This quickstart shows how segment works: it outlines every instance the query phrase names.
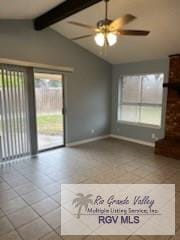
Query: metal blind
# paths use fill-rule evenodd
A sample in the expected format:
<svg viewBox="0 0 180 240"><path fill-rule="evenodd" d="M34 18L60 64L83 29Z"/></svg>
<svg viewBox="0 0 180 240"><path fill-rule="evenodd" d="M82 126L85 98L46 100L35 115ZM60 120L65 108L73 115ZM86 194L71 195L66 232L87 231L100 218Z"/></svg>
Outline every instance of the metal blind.
<svg viewBox="0 0 180 240"><path fill-rule="evenodd" d="M7 65L1 64L0 67L0 151L1 151L0 155L1 161L6 161L15 159L20 158L26 156L30 154L29 126L28 108L27 79L26 68L16 66L12 65Z"/></svg>

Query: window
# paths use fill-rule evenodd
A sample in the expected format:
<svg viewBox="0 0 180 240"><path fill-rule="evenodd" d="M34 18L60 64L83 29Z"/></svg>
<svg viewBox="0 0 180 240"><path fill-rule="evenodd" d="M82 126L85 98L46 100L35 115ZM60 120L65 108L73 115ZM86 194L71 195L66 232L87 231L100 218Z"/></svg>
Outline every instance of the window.
<svg viewBox="0 0 180 240"><path fill-rule="evenodd" d="M144 125L144 124L157 126L161 127L162 104L163 88L164 74L160 73L161 74L152 74L132 76L124 76L119 82L119 92L118 115L118 121L122 121L131 123L140 124Z"/></svg>

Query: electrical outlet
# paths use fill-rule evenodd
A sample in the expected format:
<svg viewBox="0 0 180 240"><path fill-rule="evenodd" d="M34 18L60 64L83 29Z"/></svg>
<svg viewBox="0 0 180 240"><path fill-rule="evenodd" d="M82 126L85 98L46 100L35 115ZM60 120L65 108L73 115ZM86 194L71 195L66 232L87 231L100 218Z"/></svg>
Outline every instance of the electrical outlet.
<svg viewBox="0 0 180 240"><path fill-rule="evenodd" d="M93 129L91 129L91 134L94 134L95 132L95 130Z"/></svg>
<svg viewBox="0 0 180 240"><path fill-rule="evenodd" d="M156 139L156 134L154 132L152 135L152 139Z"/></svg>

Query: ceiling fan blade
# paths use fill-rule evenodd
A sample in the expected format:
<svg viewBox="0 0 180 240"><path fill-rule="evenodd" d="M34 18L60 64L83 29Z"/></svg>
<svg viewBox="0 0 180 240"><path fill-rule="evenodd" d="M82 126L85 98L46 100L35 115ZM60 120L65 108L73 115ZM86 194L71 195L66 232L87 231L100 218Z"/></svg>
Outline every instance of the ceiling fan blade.
<svg viewBox="0 0 180 240"><path fill-rule="evenodd" d="M81 27L91 30L95 31L98 29L96 27L89 25L77 22L73 21L69 21L71 22L67 22L70 24Z"/></svg>
<svg viewBox="0 0 180 240"><path fill-rule="evenodd" d="M136 17L130 14L127 14L115 20L110 24L110 28L112 31L115 30L122 28L123 26L127 24L136 19Z"/></svg>
<svg viewBox="0 0 180 240"><path fill-rule="evenodd" d="M79 36L81 37L76 37L70 40L74 40L73 41L87 38L93 36L93 34L88 34L90 35Z"/></svg>
<svg viewBox="0 0 180 240"><path fill-rule="evenodd" d="M139 30L119 30L116 32L120 35L124 35L135 36L147 36L150 32L151 31Z"/></svg>

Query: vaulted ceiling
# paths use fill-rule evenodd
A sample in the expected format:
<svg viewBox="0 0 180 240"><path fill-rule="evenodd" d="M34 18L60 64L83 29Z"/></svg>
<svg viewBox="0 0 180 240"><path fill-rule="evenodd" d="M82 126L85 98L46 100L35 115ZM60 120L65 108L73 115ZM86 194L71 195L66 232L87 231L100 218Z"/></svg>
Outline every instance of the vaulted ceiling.
<svg viewBox="0 0 180 240"><path fill-rule="evenodd" d="M65 0L1 0L0 3L0 19L33 19L37 17L46 12L52 8L63 2Z"/></svg>
<svg viewBox="0 0 180 240"><path fill-rule="evenodd" d="M152 31L148 37L135 37L125 36L119 37L118 44L108 49L106 53L103 53L100 48L95 45L93 38L78 40L76 43L113 64L118 64L124 62L143 61L143 60L163 58L175 53L180 52L180 30L179 26L180 20L180 0L158 0L154 1L142 0L111 0L109 6L109 16L111 20L128 13L135 15L138 18L124 28L130 29L143 29ZM96 25L96 22L104 17L104 3L101 2L77 14L54 25L53 29L67 37L70 38L89 33L88 30L68 24L67 22L71 20L87 23L92 25Z"/></svg>
<svg viewBox="0 0 180 240"><path fill-rule="evenodd" d="M151 31L150 35L146 37L135 37L125 36L119 37L118 44L108 49L105 53L98 47L95 44L93 37L76 41L77 44L109 62L115 64L127 62L140 61L152 59L158 59L167 57L170 54L180 53L180 30L179 26L180 20L180 0L158 0L154 1L142 0L111 0L109 4L109 18L114 19L128 13L135 15L138 18L124 28L129 29L142 29ZM31 19L38 16L62 2L64 0L12 0L2 0L0 10L0 18L19 19ZM68 24L68 21L78 21L96 26L97 21L104 18L104 3L101 2L87 9L51 26L54 30L70 39L77 36L89 34L88 30Z"/></svg>

